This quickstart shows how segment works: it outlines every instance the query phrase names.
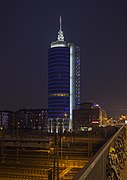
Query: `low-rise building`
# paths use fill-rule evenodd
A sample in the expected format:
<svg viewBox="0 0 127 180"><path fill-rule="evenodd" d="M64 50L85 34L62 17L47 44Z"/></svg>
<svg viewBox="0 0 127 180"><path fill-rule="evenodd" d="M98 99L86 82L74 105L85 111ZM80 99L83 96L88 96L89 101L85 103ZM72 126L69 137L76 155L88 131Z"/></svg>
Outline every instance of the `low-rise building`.
<svg viewBox="0 0 127 180"><path fill-rule="evenodd" d="M87 129L89 128L87 127L99 126L100 124L100 126L104 124L104 120L106 120L106 114L104 110L100 107L101 106L92 102L85 102L81 104L80 105L78 109L77 107L74 111L73 109L73 130L76 131L83 131Z"/></svg>

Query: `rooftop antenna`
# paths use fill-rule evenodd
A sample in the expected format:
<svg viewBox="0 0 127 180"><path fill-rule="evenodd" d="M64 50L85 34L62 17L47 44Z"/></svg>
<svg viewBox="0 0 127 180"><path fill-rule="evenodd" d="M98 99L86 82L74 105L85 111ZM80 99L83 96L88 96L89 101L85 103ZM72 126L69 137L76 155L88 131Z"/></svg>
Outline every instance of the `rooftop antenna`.
<svg viewBox="0 0 127 180"><path fill-rule="evenodd" d="M60 31L62 31L62 20L60 15Z"/></svg>
<svg viewBox="0 0 127 180"><path fill-rule="evenodd" d="M58 34L58 39L57 37L58 41L64 41L64 37L62 29L62 20L61 15L59 19L60 23L60 28Z"/></svg>

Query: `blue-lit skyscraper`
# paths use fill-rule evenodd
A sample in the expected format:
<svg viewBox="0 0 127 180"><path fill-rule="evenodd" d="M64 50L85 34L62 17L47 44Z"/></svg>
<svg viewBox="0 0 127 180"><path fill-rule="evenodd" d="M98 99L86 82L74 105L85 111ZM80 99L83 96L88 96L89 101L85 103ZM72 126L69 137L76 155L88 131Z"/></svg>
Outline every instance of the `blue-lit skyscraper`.
<svg viewBox="0 0 127 180"><path fill-rule="evenodd" d="M62 29L61 16L60 19L60 29L59 29L57 41L51 43L51 46L48 52L48 107L49 119L55 120L58 119L68 119L69 121L69 129L72 129L72 110L77 106L80 104L80 50L78 46L76 44L72 43L68 43L64 41L64 37Z"/></svg>

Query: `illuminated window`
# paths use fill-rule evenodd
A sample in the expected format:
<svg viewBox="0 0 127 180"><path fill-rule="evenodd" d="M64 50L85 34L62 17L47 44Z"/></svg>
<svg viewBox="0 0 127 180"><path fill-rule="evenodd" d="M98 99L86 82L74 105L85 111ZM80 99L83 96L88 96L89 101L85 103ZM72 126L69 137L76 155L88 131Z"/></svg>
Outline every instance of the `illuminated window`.
<svg viewBox="0 0 127 180"><path fill-rule="evenodd" d="M50 96L54 96L65 97L70 95L68 94L63 94L60 93L56 94L50 94Z"/></svg>

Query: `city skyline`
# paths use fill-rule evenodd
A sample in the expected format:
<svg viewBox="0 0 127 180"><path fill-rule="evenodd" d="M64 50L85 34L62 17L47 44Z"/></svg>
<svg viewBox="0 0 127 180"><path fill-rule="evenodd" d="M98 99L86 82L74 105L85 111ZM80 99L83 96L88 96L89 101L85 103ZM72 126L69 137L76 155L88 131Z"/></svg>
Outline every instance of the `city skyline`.
<svg viewBox="0 0 127 180"><path fill-rule="evenodd" d="M48 51L50 42L56 39L57 35L59 20L59 16L62 15L64 26L64 32L66 35L66 40L69 42L75 42L80 46L81 54L81 103L89 100L99 104L105 109L108 115L114 115L125 113L127 112L127 101L126 103L127 96L126 92L127 86L125 82L127 75L126 69L127 63L126 59L127 57L126 47L127 35L127 27L126 20L127 16L126 7L126 2L121 2L116 1L108 2L95 1L85 2L81 0L77 3L72 1L66 2L66 1L59 3L59 1L50 2L50 1L43 2L39 1L12 1L0 2L1 23L0 36L1 40L0 45L1 49L0 58L0 79L1 83L0 94L0 110L13 110L21 108L47 108L48 104L47 100L48 94L48 82L47 84L48 76Z"/></svg>

